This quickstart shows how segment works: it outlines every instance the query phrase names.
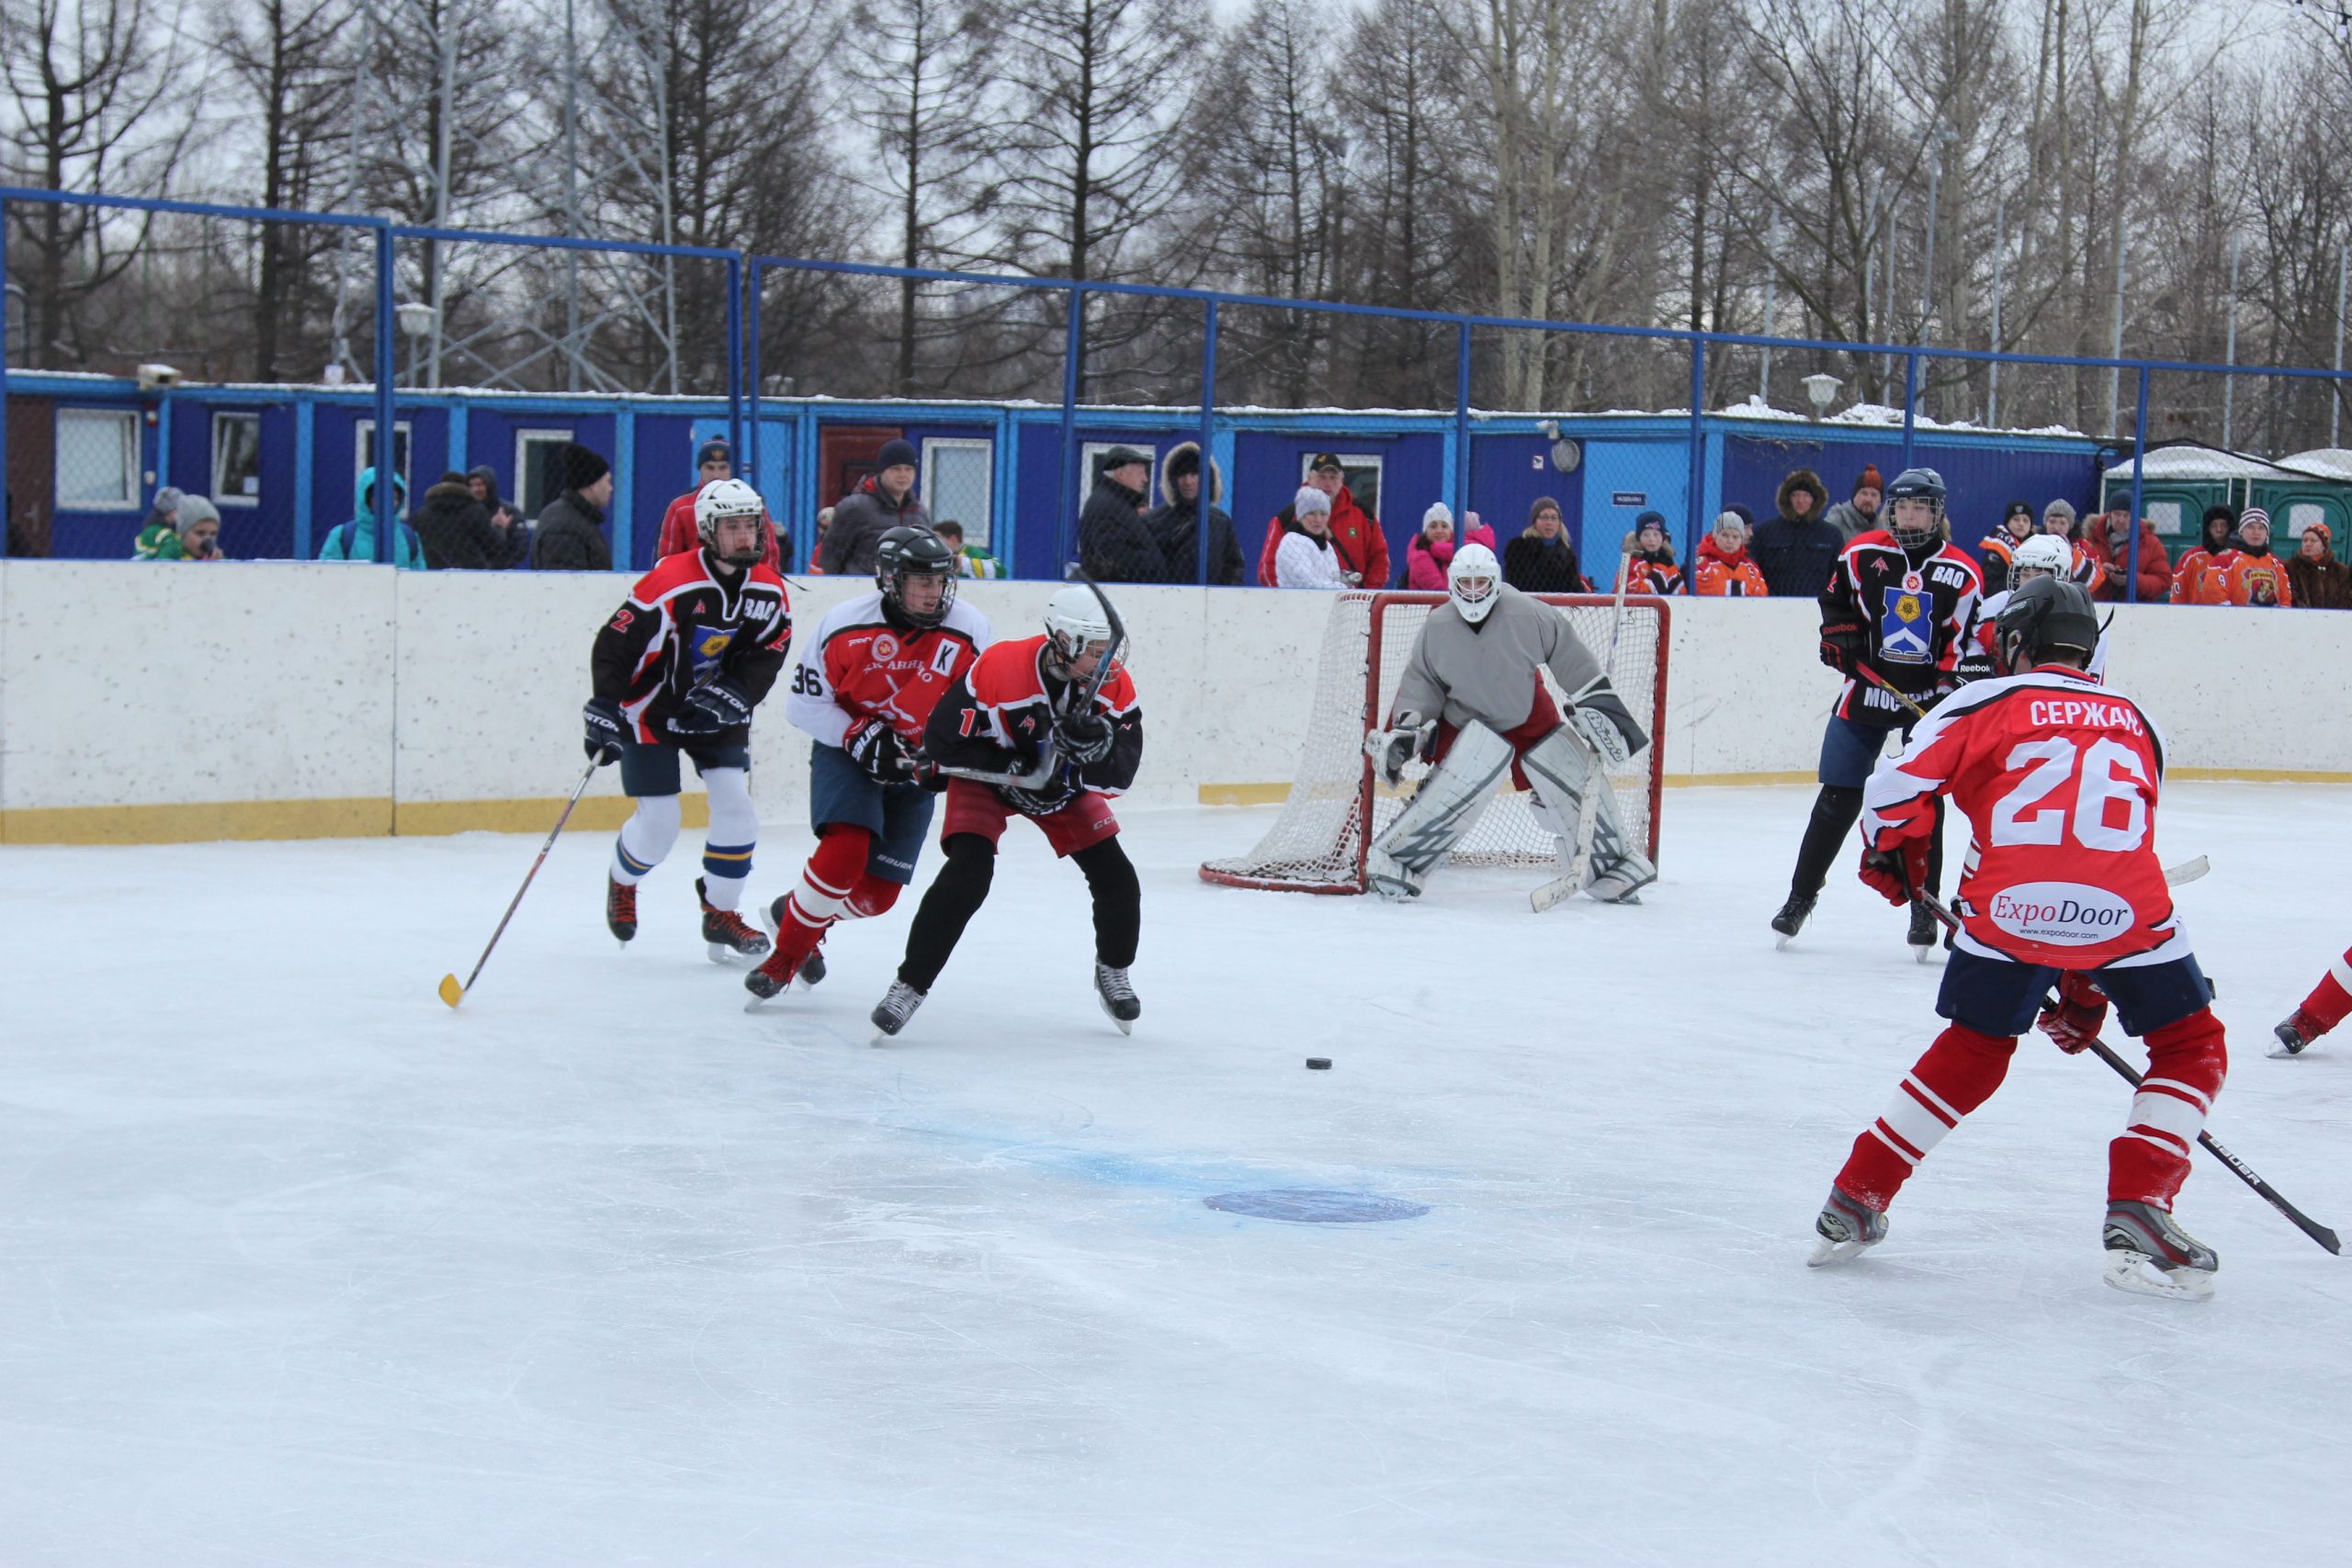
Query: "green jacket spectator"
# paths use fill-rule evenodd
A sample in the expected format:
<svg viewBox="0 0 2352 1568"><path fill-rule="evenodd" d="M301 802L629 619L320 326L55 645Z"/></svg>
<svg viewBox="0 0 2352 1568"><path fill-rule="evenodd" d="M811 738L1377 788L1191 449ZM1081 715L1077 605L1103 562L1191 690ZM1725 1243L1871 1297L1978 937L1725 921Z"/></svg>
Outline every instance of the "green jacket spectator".
<svg viewBox="0 0 2352 1568"><path fill-rule="evenodd" d="M224 558L218 542L220 525L220 513L208 498L198 495L180 496L175 511L177 528L164 526L151 544L149 534L157 532L157 525L141 531L138 558L161 561L213 561Z"/></svg>
<svg viewBox="0 0 2352 1568"><path fill-rule="evenodd" d="M972 579L1002 579L1010 575L1001 561L982 547L966 544L962 525L955 520L944 520L933 525L933 530L956 555L957 575Z"/></svg>

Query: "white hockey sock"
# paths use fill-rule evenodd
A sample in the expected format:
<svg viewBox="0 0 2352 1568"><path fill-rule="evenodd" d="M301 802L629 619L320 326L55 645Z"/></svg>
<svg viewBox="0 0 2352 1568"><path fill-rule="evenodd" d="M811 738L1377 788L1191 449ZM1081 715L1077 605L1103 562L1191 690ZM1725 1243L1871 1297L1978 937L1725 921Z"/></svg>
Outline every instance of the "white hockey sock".
<svg viewBox="0 0 2352 1568"><path fill-rule="evenodd" d="M681 819L678 795L639 796L634 812L616 835L611 874L615 881L624 886L634 886L666 857L679 835Z"/></svg>
<svg viewBox="0 0 2352 1568"><path fill-rule="evenodd" d="M703 857L707 901L716 909L733 910L739 908L744 885L750 874L757 834L757 818L749 796L747 772L737 768L712 768L702 774L709 794L709 821Z"/></svg>

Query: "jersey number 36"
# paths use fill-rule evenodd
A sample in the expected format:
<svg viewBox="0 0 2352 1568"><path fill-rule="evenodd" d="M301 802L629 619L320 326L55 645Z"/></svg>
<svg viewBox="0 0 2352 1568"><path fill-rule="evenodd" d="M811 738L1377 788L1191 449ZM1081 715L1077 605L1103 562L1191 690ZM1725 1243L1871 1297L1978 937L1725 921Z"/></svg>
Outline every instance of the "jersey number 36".
<svg viewBox="0 0 2352 1568"><path fill-rule="evenodd" d="M2006 770L2010 775L2030 768L2021 781L2001 797L1992 814L1991 840L1994 845L2058 845L2064 840L2070 812L2062 805L2040 806L2075 780L2071 813L2073 836L2086 849L2124 852L2140 848L2147 834L2147 807L2142 792L2148 783L2143 761L2131 749L2110 739L2096 739L2086 750L2069 738L2053 737L2018 744L2007 754Z"/></svg>

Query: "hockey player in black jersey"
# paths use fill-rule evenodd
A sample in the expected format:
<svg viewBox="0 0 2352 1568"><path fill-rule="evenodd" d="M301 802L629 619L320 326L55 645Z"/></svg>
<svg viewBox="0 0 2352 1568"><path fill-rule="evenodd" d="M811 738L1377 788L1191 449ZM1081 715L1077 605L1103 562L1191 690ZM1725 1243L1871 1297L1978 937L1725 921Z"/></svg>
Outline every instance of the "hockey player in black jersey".
<svg viewBox="0 0 2352 1568"><path fill-rule="evenodd" d="M1864 784L1892 730L1907 736L1919 716L1958 686L1957 667L1984 592L1976 563L1944 538L1945 485L1935 469L1912 467L1897 476L1885 491L1886 527L1858 535L1842 552L1820 597L1820 659L1847 677L1825 732L1819 762L1820 789L1802 841L1787 900L1770 922L1784 946L1810 916L1831 865L1844 850L1860 817ZM1925 963L1936 941L1936 923L1923 903L1914 900L1908 941ZM1932 837L1927 891L1940 886L1940 802L1937 833Z"/></svg>

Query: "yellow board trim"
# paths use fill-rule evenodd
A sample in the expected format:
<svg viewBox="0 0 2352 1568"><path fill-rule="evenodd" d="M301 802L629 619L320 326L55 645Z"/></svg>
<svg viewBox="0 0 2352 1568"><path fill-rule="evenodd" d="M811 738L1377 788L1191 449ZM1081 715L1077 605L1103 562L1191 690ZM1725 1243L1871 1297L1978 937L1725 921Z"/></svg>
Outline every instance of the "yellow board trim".
<svg viewBox="0 0 2352 1568"><path fill-rule="evenodd" d="M545 833L563 809L564 797L396 804L384 797L11 809L0 812L0 844L88 845L437 835L473 831ZM634 803L626 797L599 796L582 800L567 823L567 830L614 830L629 816ZM700 829L708 826L708 796L695 793L681 799L683 825Z"/></svg>

